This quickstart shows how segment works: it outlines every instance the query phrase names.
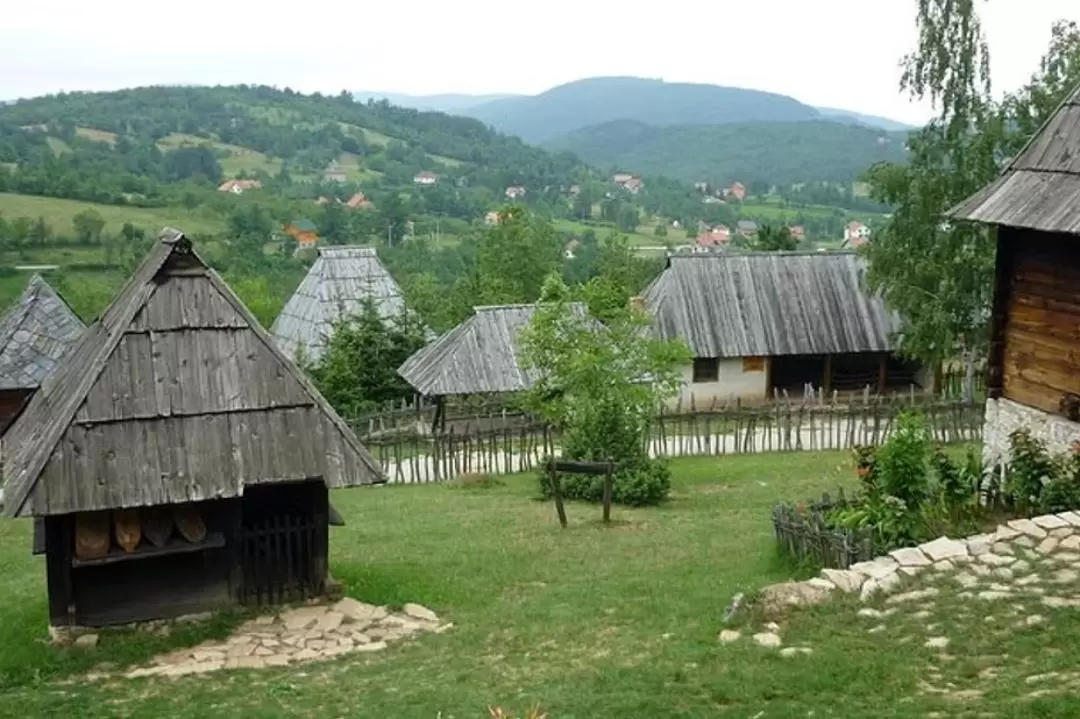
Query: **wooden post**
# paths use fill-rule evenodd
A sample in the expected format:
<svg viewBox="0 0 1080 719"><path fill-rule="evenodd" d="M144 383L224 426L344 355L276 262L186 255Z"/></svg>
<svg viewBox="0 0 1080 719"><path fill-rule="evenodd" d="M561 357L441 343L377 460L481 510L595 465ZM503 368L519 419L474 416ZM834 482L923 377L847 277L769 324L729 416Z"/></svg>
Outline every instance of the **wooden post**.
<svg viewBox="0 0 1080 719"><path fill-rule="evenodd" d="M607 470L605 476L603 490L603 523L609 523L613 488L613 463L609 458Z"/></svg>
<svg viewBox="0 0 1080 719"><path fill-rule="evenodd" d="M879 395L884 395L886 389L887 377L888 353L883 353L879 359L878 392Z"/></svg>
<svg viewBox="0 0 1080 719"><path fill-rule="evenodd" d="M824 362L822 388L826 394L831 393L832 381L832 355L827 354L824 358Z"/></svg>

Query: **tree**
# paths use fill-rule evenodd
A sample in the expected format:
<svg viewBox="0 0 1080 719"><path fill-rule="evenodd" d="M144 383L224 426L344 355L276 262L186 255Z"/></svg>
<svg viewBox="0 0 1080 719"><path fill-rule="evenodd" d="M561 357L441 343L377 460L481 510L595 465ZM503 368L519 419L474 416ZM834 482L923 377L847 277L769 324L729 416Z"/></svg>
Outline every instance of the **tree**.
<svg viewBox="0 0 1080 719"><path fill-rule="evenodd" d="M771 225L765 224L759 230L756 238L751 244L753 249L759 251L793 251L797 249L798 244L787 225Z"/></svg>
<svg viewBox="0 0 1080 719"><path fill-rule="evenodd" d="M101 236L105 223L104 218L97 212L91 209L87 209L75 215L72 219L72 223L75 233L77 241L82 244L87 245L98 244L101 240Z"/></svg>
<svg viewBox="0 0 1080 719"><path fill-rule="evenodd" d="M51 235L51 229L47 224L43 216L39 216L29 227L29 233L27 237L28 241L32 244L36 244L40 246L45 246L48 242Z"/></svg>
<svg viewBox="0 0 1080 719"><path fill-rule="evenodd" d="M604 326L573 308L569 289L555 273L546 279L539 304L529 325L520 334L521 354L524 365L536 372L536 382L523 396L523 406L562 432L563 455L566 459L619 462L613 498L626 504L653 504L665 498L669 487L666 466L648 457L645 442L650 422L661 402L677 393L681 385L681 367L690 361L690 353L683 343L656 339L644 331L650 322L646 313L625 305L621 312L610 314ZM598 499L595 482L570 480L567 487L568 497Z"/></svg>
<svg viewBox="0 0 1080 719"><path fill-rule="evenodd" d="M667 237L668 233L667 226L664 221L660 221L654 228L654 236L661 237Z"/></svg>
<svg viewBox="0 0 1080 719"><path fill-rule="evenodd" d="M635 232L640 220L640 213L637 207L629 203L625 203L619 208L616 223L619 228L625 232Z"/></svg>
<svg viewBox="0 0 1080 719"><path fill-rule="evenodd" d="M323 215L319 224L320 235L329 244L338 245L347 243L350 234L349 229L349 219L343 206L339 202L331 201L324 206Z"/></svg>
<svg viewBox="0 0 1080 719"><path fill-rule="evenodd" d="M171 180L181 180L189 178L204 177L215 183L220 182L223 173L219 163L212 150L206 147L180 147L165 154L166 173Z"/></svg>
<svg viewBox="0 0 1080 719"><path fill-rule="evenodd" d="M551 223L542 220L520 206L510 206L499 209L500 219L499 224L482 229L476 249L475 276L488 290L480 289L480 293L503 297L502 302L533 302L538 298L546 277L558 268L562 259L562 245Z"/></svg>
<svg viewBox="0 0 1080 719"><path fill-rule="evenodd" d="M425 344L424 330L418 319L407 311L390 319L382 319L374 299L365 298L358 313L345 317L334 323L330 337L319 360L313 364L303 361L320 391L341 415L349 417L375 409L387 403L411 396L413 390L397 373L397 368L411 355Z"/></svg>

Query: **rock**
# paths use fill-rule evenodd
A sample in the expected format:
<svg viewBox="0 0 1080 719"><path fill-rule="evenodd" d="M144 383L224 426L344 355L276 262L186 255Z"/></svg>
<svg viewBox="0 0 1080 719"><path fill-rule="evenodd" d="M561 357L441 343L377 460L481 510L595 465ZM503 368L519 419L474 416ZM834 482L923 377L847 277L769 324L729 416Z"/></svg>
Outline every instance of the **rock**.
<svg viewBox="0 0 1080 719"><path fill-rule="evenodd" d="M932 567L935 572L943 572L952 571L956 566L950 559L945 559L943 560L935 561Z"/></svg>
<svg viewBox="0 0 1080 719"><path fill-rule="evenodd" d="M454 627L454 623L449 621L448 623L442 624L432 629L433 632L437 634L441 634L448 631Z"/></svg>
<svg viewBox="0 0 1080 719"><path fill-rule="evenodd" d="M924 567L932 564L931 560L922 552L916 548L910 547L892 551L888 554L902 567Z"/></svg>
<svg viewBox="0 0 1080 719"><path fill-rule="evenodd" d="M808 655L812 653L812 649L808 647L785 647L779 651L780 656L787 658L793 657L801 654Z"/></svg>
<svg viewBox="0 0 1080 719"><path fill-rule="evenodd" d="M883 556L875 559L869 562L861 562L851 566L851 570L856 571L870 578L879 580L896 573L899 567L898 562L891 557Z"/></svg>
<svg viewBox="0 0 1080 719"><path fill-rule="evenodd" d="M235 644L230 646L226 655L229 658L238 658L252 655L257 647L253 644L247 643L245 644Z"/></svg>
<svg viewBox="0 0 1080 719"><path fill-rule="evenodd" d="M388 613L381 607L361 602L351 597L346 597L336 602L332 607L333 611L341 614L348 619L357 622L370 622L385 617Z"/></svg>
<svg viewBox="0 0 1080 719"><path fill-rule="evenodd" d="M949 643L949 638L942 636L938 636L934 637L928 638L924 644L925 647L935 649L943 649L947 647Z"/></svg>
<svg viewBox="0 0 1080 719"><path fill-rule="evenodd" d="M994 567L1011 565L1015 560L1010 556L993 553L987 553L979 556L978 561L984 564Z"/></svg>
<svg viewBox="0 0 1080 719"><path fill-rule="evenodd" d="M780 625L775 622L769 622L764 625L764 629L769 632L775 633L779 633L780 629Z"/></svg>
<svg viewBox="0 0 1080 719"><path fill-rule="evenodd" d="M769 632L763 632L752 635L753 640L760 646L768 648L776 648L781 646L782 642L781 638L776 634Z"/></svg>
<svg viewBox="0 0 1080 719"><path fill-rule="evenodd" d="M885 615L882 611L872 608L862 608L857 613L858 617L875 619L883 617Z"/></svg>
<svg viewBox="0 0 1080 719"><path fill-rule="evenodd" d="M741 638L741 632L734 630L727 630L725 629L720 632L717 639L722 643L731 643L736 641Z"/></svg>
<svg viewBox="0 0 1080 719"><path fill-rule="evenodd" d="M886 631L887 626L883 624L879 624L867 630L869 634L877 634Z"/></svg>
<svg viewBox="0 0 1080 719"><path fill-rule="evenodd" d="M299 631L311 628L317 625L320 620L326 613L327 609L321 606L308 606L294 609L287 611L280 616L281 620L287 630L292 632Z"/></svg>
<svg viewBox="0 0 1080 719"><path fill-rule="evenodd" d="M1011 565L1011 569L1015 572L1027 572L1031 571L1032 567L1031 563L1023 559L1018 559Z"/></svg>
<svg viewBox="0 0 1080 719"><path fill-rule="evenodd" d="M976 595L979 599L991 601L1010 598L1012 596L1009 592L996 590L984 590Z"/></svg>
<svg viewBox="0 0 1080 719"><path fill-rule="evenodd" d="M304 648L306 649L301 650L293 655L293 660L299 662L310 661L319 658L320 654L315 650Z"/></svg>
<svg viewBox="0 0 1080 719"><path fill-rule="evenodd" d="M877 580L878 587L881 592L885 594L890 594L898 589L902 584L902 580L899 574L895 573Z"/></svg>
<svg viewBox="0 0 1080 719"><path fill-rule="evenodd" d="M264 659L265 666L270 667L278 667L287 666L290 661L290 657L282 655L272 655L274 656L269 656Z"/></svg>
<svg viewBox="0 0 1080 719"><path fill-rule="evenodd" d="M1047 672L1047 673L1029 676L1025 679L1025 683L1030 684L1039 683L1055 679L1059 676L1059 672Z"/></svg>
<svg viewBox="0 0 1080 719"><path fill-rule="evenodd" d="M790 609L824 603L829 597L832 592L805 582L787 582L768 586L761 590L759 600L765 617L770 619L783 617Z"/></svg>
<svg viewBox="0 0 1080 719"><path fill-rule="evenodd" d="M1036 548L1036 552L1037 552L1043 555L1047 555L1053 552L1061 541L1057 538L1048 536L1040 542Z"/></svg>
<svg viewBox="0 0 1080 719"><path fill-rule="evenodd" d="M954 580L964 588L969 589L978 585L978 579L976 576L965 571L957 574L954 576Z"/></svg>
<svg viewBox="0 0 1080 719"><path fill-rule="evenodd" d="M919 601L936 596L939 592L938 588L930 587L925 589L914 590L892 596L886 600L886 604L897 604L907 602Z"/></svg>
<svg viewBox="0 0 1080 719"><path fill-rule="evenodd" d="M124 677L129 679L160 675L163 671L165 667L141 667L129 671L124 674Z"/></svg>
<svg viewBox="0 0 1080 719"><path fill-rule="evenodd" d="M1074 599L1069 599L1053 596L1043 596L1041 602L1046 606L1052 608L1063 608L1080 606L1080 600Z"/></svg>
<svg viewBox="0 0 1080 719"><path fill-rule="evenodd" d="M1057 516L1073 527L1080 527L1080 514L1073 511L1059 512Z"/></svg>
<svg viewBox="0 0 1080 719"><path fill-rule="evenodd" d="M874 595L880 591L880 587L877 581L871 578L867 578L862 585L860 592L860 599L864 602L869 601Z"/></svg>
<svg viewBox="0 0 1080 719"><path fill-rule="evenodd" d="M192 658L197 662L220 661L224 660L226 652L220 650L206 649L192 651Z"/></svg>
<svg viewBox="0 0 1080 719"><path fill-rule="evenodd" d="M246 657L240 657L227 660L226 667L230 668L251 669L261 669L266 666L264 658L259 657L250 656Z"/></svg>
<svg viewBox="0 0 1080 719"><path fill-rule="evenodd" d="M1076 582L1080 577L1080 573L1073 569L1061 569L1054 574L1050 581L1057 584L1064 584Z"/></svg>
<svg viewBox="0 0 1080 719"><path fill-rule="evenodd" d="M945 536L943 536L930 542L925 543L919 546L919 549L933 561L936 562L940 560L968 556L968 552L967 545L963 542L951 539Z"/></svg>
<svg viewBox="0 0 1080 719"><path fill-rule="evenodd" d="M1031 615L1026 618L1024 623L1028 626L1033 626L1042 623L1044 620L1044 616L1036 614L1035 615Z"/></svg>
<svg viewBox="0 0 1080 719"><path fill-rule="evenodd" d="M180 616L175 619L175 623L195 623L209 621L214 617L214 613L208 611L206 612L194 613Z"/></svg>
<svg viewBox="0 0 1080 719"><path fill-rule="evenodd" d="M730 623L743 607L745 596L743 592L738 592L733 597L726 610L722 620L724 624Z"/></svg>
<svg viewBox="0 0 1080 719"><path fill-rule="evenodd" d="M1035 547L1037 543L1035 538L1033 538L1027 535L1023 535L1012 540L1012 544L1018 547L1029 548Z"/></svg>
<svg viewBox="0 0 1080 719"><path fill-rule="evenodd" d="M1002 579L1009 580L1013 579L1014 574L1012 569L1008 567L998 567L993 570L993 574L997 577Z"/></svg>
<svg viewBox="0 0 1080 719"><path fill-rule="evenodd" d="M265 626L272 625L276 621L277 617L273 615L264 615L258 617L254 619L254 624L258 626Z"/></svg>
<svg viewBox="0 0 1080 719"><path fill-rule="evenodd" d="M927 567L911 566L900 566L898 573L906 577L914 577L921 573Z"/></svg>
<svg viewBox="0 0 1080 719"><path fill-rule="evenodd" d="M851 570L823 569L821 573L822 578L828 581L845 593L853 593L859 590L864 579L862 575Z"/></svg>
<svg viewBox="0 0 1080 719"><path fill-rule="evenodd" d="M359 644L354 647L354 651L367 652L371 652L383 650L388 646L384 641L376 641L365 644Z"/></svg>
<svg viewBox="0 0 1080 719"><path fill-rule="evenodd" d="M992 552L999 555L1010 556L1014 554L1014 548L1008 543L1004 542L994 543L991 549Z"/></svg>
<svg viewBox="0 0 1080 719"><path fill-rule="evenodd" d="M1075 530L1071 526L1069 527L1061 528L1049 530L1049 535L1059 539L1063 539L1074 535Z"/></svg>
<svg viewBox="0 0 1080 719"><path fill-rule="evenodd" d="M407 616L426 621L438 623L439 619L435 612L422 605L413 603L408 603L403 606L403 611Z"/></svg>
<svg viewBox="0 0 1080 719"><path fill-rule="evenodd" d="M331 632L337 629L342 623L344 619L344 614L331 610L318 619L317 628L325 632Z"/></svg>
<svg viewBox="0 0 1080 719"><path fill-rule="evenodd" d="M999 525L994 533L991 535L994 542L999 543L1006 542L1015 538L1021 534L1020 532L1005 525Z"/></svg>
<svg viewBox="0 0 1080 719"><path fill-rule="evenodd" d="M1008 527L1019 532L1023 535L1040 540L1046 538L1047 534L1046 530L1039 526L1029 519L1016 519L1008 522Z"/></svg>
<svg viewBox="0 0 1080 719"><path fill-rule="evenodd" d="M819 577L816 577L805 581L806 583L823 590L828 591L832 591L837 588L833 583Z"/></svg>
<svg viewBox="0 0 1080 719"><path fill-rule="evenodd" d="M1015 585L1020 586L1027 586L1039 583L1041 581L1041 577L1036 574L1030 574L1015 581Z"/></svg>
<svg viewBox="0 0 1080 719"><path fill-rule="evenodd" d="M1067 521L1053 514L1049 514L1032 518L1032 522L1039 527L1048 530L1052 530L1071 526Z"/></svg>
<svg viewBox="0 0 1080 719"><path fill-rule="evenodd" d="M966 541L968 546L969 555L977 557L989 552L993 543L993 539L991 535L983 535L970 536Z"/></svg>
<svg viewBox="0 0 1080 719"><path fill-rule="evenodd" d="M1060 551L1061 544L1059 547L1059 551L1055 552L1053 556L1054 561L1062 563L1066 563L1073 564L1080 563L1080 553L1068 551Z"/></svg>
<svg viewBox="0 0 1080 719"><path fill-rule="evenodd" d="M86 648L93 648L97 646L99 641L99 635L94 633L87 633L75 638L73 643L75 647Z"/></svg>

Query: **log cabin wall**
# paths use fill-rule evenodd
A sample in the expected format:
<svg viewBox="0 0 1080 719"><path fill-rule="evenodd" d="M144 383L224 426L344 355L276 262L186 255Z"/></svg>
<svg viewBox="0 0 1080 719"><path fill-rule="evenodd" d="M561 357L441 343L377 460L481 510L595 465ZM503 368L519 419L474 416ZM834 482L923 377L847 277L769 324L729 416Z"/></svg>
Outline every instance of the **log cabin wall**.
<svg viewBox="0 0 1080 719"><path fill-rule="evenodd" d="M999 351L1004 398L1048 413L1058 414L1064 393L1080 394L1080 238L1022 230L1003 229L1001 266L1009 271L1004 328L996 328L1004 336L1003 351Z"/></svg>

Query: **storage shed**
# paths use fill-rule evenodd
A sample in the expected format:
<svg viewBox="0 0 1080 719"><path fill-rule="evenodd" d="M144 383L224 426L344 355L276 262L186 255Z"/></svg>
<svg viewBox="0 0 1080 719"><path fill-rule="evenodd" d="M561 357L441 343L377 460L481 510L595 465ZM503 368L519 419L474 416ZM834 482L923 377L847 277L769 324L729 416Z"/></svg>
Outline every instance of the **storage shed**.
<svg viewBox="0 0 1080 719"><path fill-rule="evenodd" d="M50 621L55 625L103 625L169 617L231 604L279 602L323 593L327 577L328 489L383 482L382 471L354 435L215 272L204 264L182 233L168 229L100 319L87 330L63 364L43 384L6 436L11 450L5 470L4 515L44 517Z"/></svg>
<svg viewBox="0 0 1080 719"><path fill-rule="evenodd" d="M949 212L953 218L991 225L997 250L987 383L988 395L984 432L985 454L989 462L1007 458L1010 432L1024 426L1056 452L1063 452L1080 439L1080 213L1080 88L1076 89L1009 164L998 179Z"/></svg>

